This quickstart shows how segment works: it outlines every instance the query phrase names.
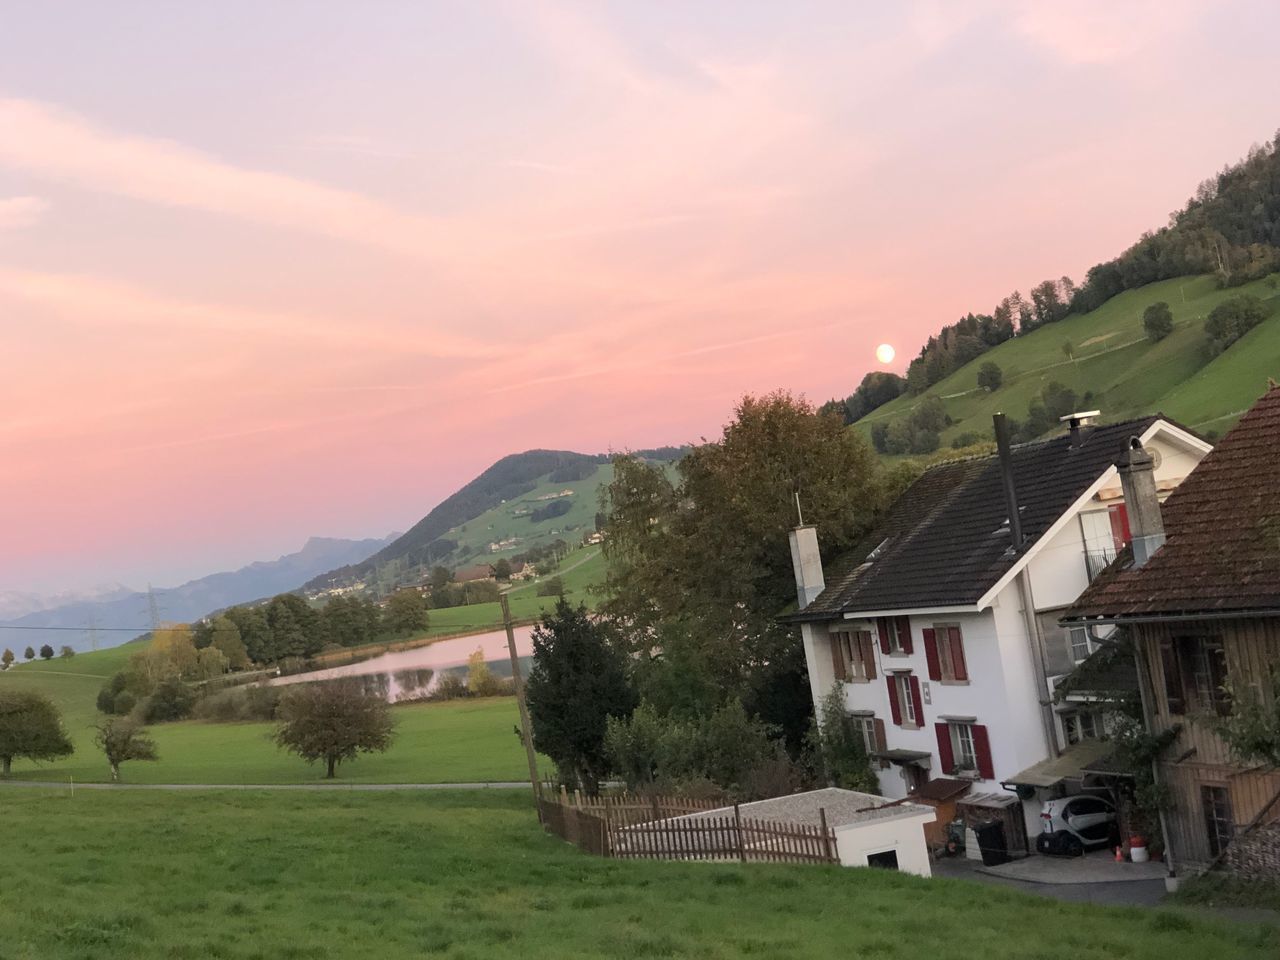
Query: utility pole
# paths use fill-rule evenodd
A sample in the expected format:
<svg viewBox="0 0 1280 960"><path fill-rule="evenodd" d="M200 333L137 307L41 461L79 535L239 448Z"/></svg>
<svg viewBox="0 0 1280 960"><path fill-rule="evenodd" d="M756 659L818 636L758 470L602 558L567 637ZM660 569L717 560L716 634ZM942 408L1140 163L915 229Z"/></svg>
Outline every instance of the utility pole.
<svg viewBox="0 0 1280 960"><path fill-rule="evenodd" d="M519 662L515 642L513 625L509 608L509 602L506 593L502 593L499 598L506 634L512 672L513 684L518 703L521 725L521 733L526 752L531 783L536 803L540 798L540 787L538 779L536 758L532 738L531 728Z"/></svg>
<svg viewBox="0 0 1280 960"><path fill-rule="evenodd" d="M149 582L147 588L149 618L153 637L160 627L160 615L158 602L153 588Z"/></svg>
<svg viewBox="0 0 1280 960"><path fill-rule="evenodd" d="M98 627L96 614L91 612L89 616L88 631L89 635L90 647L92 651L97 651L99 644Z"/></svg>

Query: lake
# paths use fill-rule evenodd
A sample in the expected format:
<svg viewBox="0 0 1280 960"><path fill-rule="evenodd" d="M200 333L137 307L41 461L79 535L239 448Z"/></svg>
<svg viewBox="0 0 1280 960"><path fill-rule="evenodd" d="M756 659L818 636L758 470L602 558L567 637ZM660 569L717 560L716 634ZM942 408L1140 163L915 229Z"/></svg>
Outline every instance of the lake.
<svg viewBox="0 0 1280 960"><path fill-rule="evenodd" d="M509 656L505 630L490 632L443 640L418 648L387 653L359 662L271 679L266 684L276 686L343 678L356 677L365 680L367 690L379 693L390 702L419 699L429 694L443 671L466 665L469 657L478 649L482 650L486 661L492 664L496 675L509 675ZM532 626L521 626L514 629L517 654L525 661L532 653ZM527 673L527 663L521 670Z"/></svg>

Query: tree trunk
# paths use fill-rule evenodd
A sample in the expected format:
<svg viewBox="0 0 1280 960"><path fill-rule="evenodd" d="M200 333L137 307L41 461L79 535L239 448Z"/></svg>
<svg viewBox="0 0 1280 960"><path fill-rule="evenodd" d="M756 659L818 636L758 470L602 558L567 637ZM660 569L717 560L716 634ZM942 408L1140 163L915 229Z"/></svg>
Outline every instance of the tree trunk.
<svg viewBox="0 0 1280 960"><path fill-rule="evenodd" d="M327 771L326 778L331 779L335 778L335 771L337 758L333 756L327 757Z"/></svg>
<svg viewBox="0 0 1280 960"><path fill-rule="evenodd" d="M114 782L119 782L119 764L113 761L110 765L111 781Z"/></svg>
<svg viewBox="0 0 1280 960"><path fill-rule="evenodd" d="M7 778L10 774L12 757L8 756L4 756L2 759L2 775Z"/></svg>

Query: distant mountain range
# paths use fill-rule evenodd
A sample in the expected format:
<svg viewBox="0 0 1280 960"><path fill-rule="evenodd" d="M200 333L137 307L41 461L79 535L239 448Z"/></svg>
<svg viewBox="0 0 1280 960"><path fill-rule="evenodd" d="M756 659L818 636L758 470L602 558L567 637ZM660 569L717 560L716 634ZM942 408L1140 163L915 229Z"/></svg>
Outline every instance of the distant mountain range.
<svg viewBox="0 0 1280 960"><path fill-rule="evenodd" d="M137 591L120 583L98 585L80 590L66 590L53 594L44 594L36 592L11 590L0 590L0 621L8 620L38 611L49 610L79 602L102 601L122 598Z"/></svg>
<svg viewBox="0 0 1280 960"><path fill-rule="evenodd" d="M225 607L291 591L321 572L363 560L397 539L398 533L387 537L357 540L311 537L300 550L271 561L254 562L235 571L215 573L174 587L154 589L153 594L161 621L188 622ZM150 628L150 595L116 585L88 595L62 595L67 601L50 606L57 598L39 598L28 594L8 593L0 595L0 602L17 611L23 603L44 604L23 614L4 616L0 631L0 648L8 647L20 656L26 645L37 649L45 643L57 649L66 644L77 650L90 649L95 628L98 647L117 646ZM16 627L62 627L58 630L12 629Z"/></svg>

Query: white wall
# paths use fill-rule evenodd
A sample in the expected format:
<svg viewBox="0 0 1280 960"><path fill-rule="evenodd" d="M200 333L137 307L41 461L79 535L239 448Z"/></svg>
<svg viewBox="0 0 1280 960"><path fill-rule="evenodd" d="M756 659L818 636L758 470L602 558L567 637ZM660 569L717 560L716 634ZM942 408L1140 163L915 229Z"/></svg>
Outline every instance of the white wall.
<svg viewBox="0 0 1280 960"><path fill-rule="evenodd" d="M877 677L874 681L844 683L846 706L851 711L870 711L885 723L887 747L930 753L930 778L948 775L939 762L935 725L943 716L970 717L987 728L996 780L975 780L974 792L1002 791L999 781L1046 757L1030 653L1014 586L1001 592L994 607L982 613L910 616L913 652L909 655L884 655L876 642ZM959 623L962 632L969 682L955 684L929 680L922 630L936 623ZM893 725L885 676L894 669L909 669L920 681L924 722L916 729ZM826 627L818 626L812 645L805 644L813 682L820 695L829 689L833 678ZM889 798L906 797L908 788L899 765L878 771L881 792ZM874 621L856 620L831 625L830 629L869 629L876 637Z"/></svg>
<svg viewBox="0 0 1280 960"><path fill-rule="evenodd" d="M924 834L924 824L934 819L933 810L924 815L849 824L835 829L837 851L841 866L867 866L867 855L892 850L896 851L899 871L931 878L931 866Z"/></svg>

